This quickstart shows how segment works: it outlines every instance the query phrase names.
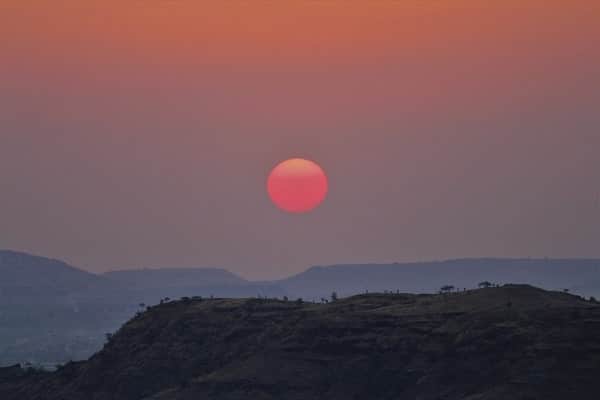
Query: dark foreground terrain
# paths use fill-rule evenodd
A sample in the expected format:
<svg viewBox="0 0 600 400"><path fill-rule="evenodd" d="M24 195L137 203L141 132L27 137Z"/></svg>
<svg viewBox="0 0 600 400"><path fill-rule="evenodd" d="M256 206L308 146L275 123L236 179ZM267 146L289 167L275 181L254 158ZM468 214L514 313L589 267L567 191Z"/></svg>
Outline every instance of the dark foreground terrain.
<svg viewBox="0 0 600 400"><path fill-rule="evenodd" d="M275 399L279 400L478 399L600 399L600 305L563 293L545 291L528 286L510 285L502 287L439 295L374 294L357 296L326 304L317 304L268 300L184 300L156 306L128 322L100 352L87 361L69 364L52 373L21 370L17 367L0 369L0 400L138 400L200 400Z"/></svg>
<svg viewBox="0 0 600 400"><path fill-rule="evenodd" d="M510 282L532 285L550 290L568 289L578 295L600 298L600 259L464 259L411 263L339 265L312 267L301 273L282 280L257 282L246 280L226 270L211 268L169 268L123 270L97 275L75 267L63 261L7 250L0 250L0 367L23 363L50 368L71 360L84 360L100 350L105 342L105 334L116 330L139 311L166 298L175 299L185 296L197 296L227 298L270 297L316 300L327 297L335 290L342 298L368 292L398 291L408 293L434 293L444 285L450 284L458 288L475 288L482 280L501 284Z"/></svg>

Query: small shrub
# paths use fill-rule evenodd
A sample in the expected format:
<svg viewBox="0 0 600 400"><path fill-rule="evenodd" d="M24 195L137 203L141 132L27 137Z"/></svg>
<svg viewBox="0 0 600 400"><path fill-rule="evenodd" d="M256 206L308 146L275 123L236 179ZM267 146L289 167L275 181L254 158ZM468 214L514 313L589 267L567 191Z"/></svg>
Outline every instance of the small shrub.
<svg viewBox="0 0 600 400"><path fill-rule="evenodd" d="M447 293L451 292L456 288L452 285L445 285L440 288L440 293Z"/></svg>

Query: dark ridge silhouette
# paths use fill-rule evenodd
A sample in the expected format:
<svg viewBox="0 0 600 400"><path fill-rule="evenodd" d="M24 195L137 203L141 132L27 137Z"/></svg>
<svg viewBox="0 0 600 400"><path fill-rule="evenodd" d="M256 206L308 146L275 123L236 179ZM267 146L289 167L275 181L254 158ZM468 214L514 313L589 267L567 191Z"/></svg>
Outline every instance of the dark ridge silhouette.
<svg viewBox="0 0 600 400"><path fill-rule="evenodd" d="M384 400L420 399L425 400L444 399L449 400L564 399L595 400L600 392L600 305L563 292L551 292L524 285L498 287L435 295L385 294L360 295L324 304L262 299L188 299L155 306L131 320L111 338L103 350L85 362L70 363L51 373L13 368L0 369L0 397L4 400L40 399L49 400L187 400L195 399L232 400L260 399L264 400L355 399Z"/></svg>

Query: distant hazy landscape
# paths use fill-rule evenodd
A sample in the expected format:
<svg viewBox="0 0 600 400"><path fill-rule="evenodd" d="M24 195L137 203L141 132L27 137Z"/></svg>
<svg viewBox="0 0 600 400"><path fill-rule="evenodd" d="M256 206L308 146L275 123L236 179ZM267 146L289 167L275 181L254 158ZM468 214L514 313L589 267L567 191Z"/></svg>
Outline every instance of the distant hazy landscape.
<svg viewBox="0 0 600 400"><path fill-rule="evenodd" d="M255 282L245 280L224 269L207 268L187 269L172 268L125 270L111 272L99 275L87 272L60 261L12 251L0 251L0 366L18 363L29 363L49 368L68 361L85 359L102 348L108 337L137 313L166 299L173 300L184 297L225 298L272 298L321 302L325 299L329 300L333 292L342 297L374 292L405 293L436 293L444 286L453 286L452 292L476 288L480 282L487 281L495 285L511 284L528 284L554 291L566 291L587 298L594 296L600 299L600 259L469 259L415 263L356 265L315 266L299 274L282 280Z"/></svg>

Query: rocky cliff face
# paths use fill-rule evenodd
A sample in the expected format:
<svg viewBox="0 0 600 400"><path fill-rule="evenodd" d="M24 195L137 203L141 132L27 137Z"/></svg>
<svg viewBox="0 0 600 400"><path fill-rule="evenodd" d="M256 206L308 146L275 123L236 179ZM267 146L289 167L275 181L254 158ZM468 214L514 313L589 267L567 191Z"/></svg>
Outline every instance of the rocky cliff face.
<svg viewBox="0 0 600 400"><path fill-rule="evenodd" d="M192 400L283 399L287 400L412 399L598 399L600 385L600 305L563 293L549 292L526 286L506 286L442 295L361 295L327 304L311 304L270 300L190 300L173 302L154 307L127 323L100 352L86 362L68 364L54 373L26 372L16 369L0 370L0 399L85 400Z"/></svg>

